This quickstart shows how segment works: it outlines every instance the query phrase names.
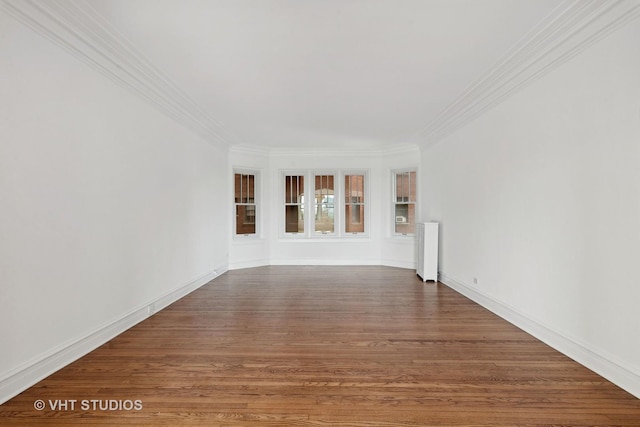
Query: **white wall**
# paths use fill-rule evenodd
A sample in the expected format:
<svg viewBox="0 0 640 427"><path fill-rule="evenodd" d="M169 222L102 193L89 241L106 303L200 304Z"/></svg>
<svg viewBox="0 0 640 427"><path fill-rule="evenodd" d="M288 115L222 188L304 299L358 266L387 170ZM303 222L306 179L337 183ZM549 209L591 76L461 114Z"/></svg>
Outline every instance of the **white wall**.
<svg viewBox="0 0 640 427"><path fill-rule="evenodd" d="M400 237L392 235L391 178L393 169L419 167L419 152L415 149L365 153L316 151L308 152L294 150L290 152L255 153L245 150L231 150L229 176L234 168L259 170L261 193L259 211L262 215L258 220L259 233L255 237L231 236L230 268L241 268L262 265L290 265L294 264L311 265L388 265L406 268L415 268L415 244L412 236ZM282 172L286 171L315 171L320 170L337 173L341 171L359 170L368 172L368 182L364 184L368 189L368 212L369 234L365 237L338 237L324 236L315 238L295 239L283 237ZM233 199L233 190L230 183L229 200ZM232 222L234 212L231 207L229 214Z"/></svg>
<svg viewBox="0 0 640 427"><path fill-rule="evenodd" d="M444 281L516 320L577 359L640 397L640 281L637 276L640 252L640 71L640 22L635 21L581 54L459 131L422 153L422 197L426 216L441 223L441 271Z"/></svg>
<svg viewBox="0 0 640 427"><path fill-rule="evenodd" d="M202 284L227 268L228 217L225 211L228 182L226 155L35 33L0 12L0 232L0 403L95 346L131 323L135 323L179 294Z"/></svg>

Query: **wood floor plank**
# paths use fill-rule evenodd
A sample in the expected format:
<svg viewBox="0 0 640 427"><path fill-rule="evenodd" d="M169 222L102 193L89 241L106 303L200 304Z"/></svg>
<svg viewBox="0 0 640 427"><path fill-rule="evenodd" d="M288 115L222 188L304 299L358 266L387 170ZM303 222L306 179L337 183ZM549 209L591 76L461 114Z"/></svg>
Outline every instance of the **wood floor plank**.
<svg viewBox="0 0 640 427"><path fill-rule="evenodd" d="M0 406L0 425L74 425L349 426L486 425L603 425L640 426L640 400L443 285L421 282L412 271L385 267L300 267L265 267L228 272ZM82 402L140 401L140 410L83 408ZM74 409L50 408L58 400L76 401ZM33 405L40 399L46 408L39 412Z"/></svg>

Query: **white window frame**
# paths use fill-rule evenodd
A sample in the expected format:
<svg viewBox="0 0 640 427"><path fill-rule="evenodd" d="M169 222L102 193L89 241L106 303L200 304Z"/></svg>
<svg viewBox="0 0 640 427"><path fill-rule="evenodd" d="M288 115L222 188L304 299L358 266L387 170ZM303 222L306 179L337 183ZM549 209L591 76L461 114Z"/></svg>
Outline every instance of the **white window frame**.
<svg viewBox="0 0 640 427"><path fill-rule="evenodd" d="M261 233L261 222L262 217L261 213L260 202L262 192L260 171L255 169L234 167L232 173L231 185L232 189L232 197L233 201L232 208L232 215L233 239L256 239L260 237ZM246 205L243 203L237 203L235 200L235 174L248 175L254 175L254 199L251 205L255 205L255 218L254 222L255 226L255 233L251 233L247 234L243 233L239 234L237 232L237 225L236 214L238 205Z"/></svg>
<svg viewBox="0 0 640 427"><path fill-rule="evenodd" d="M309 227L310 233L313 237L318 238L339 237L339 229L337 229L340 219L339 206L336 208L336 201L340 200L336 198L340 195L338 178L339 179L340 174L335 171L317 170L310 171L311 190L309 194L313 194L313 198L309 197L308 201L311 206L310 214L313 213L313 216L308 214ZM316 190L315 184L317 176L329 176L333 177L333 232L317 232L315 228L316 224L317 207L315 198Z"/></svg>
<svg viewBox="0 0 640 427"><path fill-rule="evenodd" d="M311 241L368 238L370 226L370 173L368 169L319 169L286 169L280 170L278 186L279 190L279 226L281 239L293 241L300 240ZM364 213L365 231L354 233L345 231L345 185L344 181L346 175L364 175L365 183L365 209ZM334 182L334 233L316 233L315 226L315 176L326 175L333 176ZM285 212L286 200L285 184L287 176L303 176L305 181L304 186L304 232L297 233L293 232L286 232L286 217Z"/></svg>
<svg viewBox="0 0 640 427"><path fill-rule="evenodd" d="M308 219L310 210L309 207L309 174L307 170L281 170L280 177L278 184L280 196L279 197L280 202L279 207L279 212L281 236L287 239L306 239L309 235L309 228ZM284 184L287 176L301 176L304 178L303 189L303 203L301 204L304 214L304 232L286 232L286 211L285 206L287 205L286 198L286 193Z"/></svg>
<svg viewBox="0 0 640 427"><path fill-rule="evenodd" d="M347 238L360 238L369 236L370 218L370 188L369 171L361 169L347 169L340 172L340 193L342 196L340 202L341 217L343 220L340 226L340 236ZM347 222L346 209L347 204L345 200L346 190L345 180L346 176L358 176L356 175L364 176L364 202L362 203L364 206L364 232L346 232L346 226Z"/></svg>
<svg viewBox="0 0 640 427"><path fill-rule="evenodd" d="M418 197L419 191L418 187L419 183L419 172L417 167L406 167L408 168L395 169L391 171L391 219L390 223L391 225L391 235L395 237L411 237L415 236L416 232L415 228L417 223L417 218L419 217L418 208ZM414 201L400 202L397 201L397 196L396 192L397 184L397 174L408 172L415 172L415 183L416 193ZM396 215L396 204L404 204L406 203L414 205L415 218L414 219L414 233L402 233L396 232L396 226L397 220Z"/></svg>

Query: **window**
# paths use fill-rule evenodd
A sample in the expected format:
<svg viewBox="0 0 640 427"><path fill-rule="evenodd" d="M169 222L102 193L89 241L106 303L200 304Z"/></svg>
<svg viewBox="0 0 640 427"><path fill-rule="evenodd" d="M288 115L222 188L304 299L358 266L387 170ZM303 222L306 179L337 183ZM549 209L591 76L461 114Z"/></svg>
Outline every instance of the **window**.
<svg viewBox="0 0 640 427"><path fill-rule="evenodd" d="M368 217L369 213L365 207L368 199L367 190L365 183L368 179L368 170L307 170L303 171L295 170L283 171L282 176L284 207L284 237L301 239L350 238L368 237Z"/></svg>
<svg viewBox="0 0 640 427"><path fill-rule="evenodd" d="M304 176L300 175L285 175L285 233L304 233Z"/></svg>
<svg viewBox="0 0 640 427"><path fill-rule="evenodd" d="M234 173L234 180L235 223L236 235L249 235L256 234L256 204L255 195L256 179L255 174L245 173Z"/></svg>
<svg viewBox="0 0 640 427"><path fill-rule="evenodd" d="M407 234L412 234L415 232L416 210L416 171L399 171L394 173L394 209L395 233L406 235Z"/></svg>
<svg viewBox="0 0 640 427"><path fill-rule="evenodd" d="M331 234L335 232L334 223L335 218L334 191L334 175L315 175L315 184L314 188L315 202L315 213L314 230L316 234Z"/></svg>
<svg viewBox="0 0 640 427"><path fill-rule="evenodd" d="M364 226L365 197L364 188L365 175L345 175L345 233L363 233L365 229Z"/></svg>

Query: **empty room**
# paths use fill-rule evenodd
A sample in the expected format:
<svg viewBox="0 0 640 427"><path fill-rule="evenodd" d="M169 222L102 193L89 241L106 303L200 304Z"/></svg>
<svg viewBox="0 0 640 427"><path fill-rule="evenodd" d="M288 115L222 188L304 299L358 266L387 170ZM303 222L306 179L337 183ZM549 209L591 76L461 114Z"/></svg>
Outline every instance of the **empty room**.
<svg viewBox="0 0 640 427"><path fill-rule="evenodd" d="M0 0L0 425L192 425L221 426L640 425L640 279L635 274L640 251L640 0Z"/></svg>

